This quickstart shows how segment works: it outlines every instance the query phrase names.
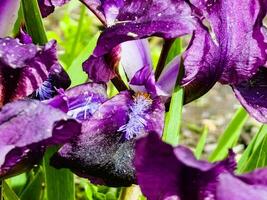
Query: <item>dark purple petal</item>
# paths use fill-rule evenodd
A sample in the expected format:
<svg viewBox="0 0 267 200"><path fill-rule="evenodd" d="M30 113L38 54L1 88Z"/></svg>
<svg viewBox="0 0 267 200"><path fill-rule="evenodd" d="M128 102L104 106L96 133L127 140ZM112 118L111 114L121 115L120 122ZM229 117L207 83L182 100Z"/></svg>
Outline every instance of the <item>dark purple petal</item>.
<svg viewBox="0 0 267 200"><path fill-rule="evenodd" d="M104 25L108 24L107 23L106 21L104 12L102 6L104 1L105 3L105 0L104 0L80 0L85 6L86 4L86 7L90 9L100 20L103 24Z"/></svg>
<svg viewBox="0 0 267 200"><path fill-rule="evenodd" d="M56 53L56 43L52 41L48 43L43 47L39 48L32 44L24 44L20 43L18 39L4 38L0 40L0 67L1 65L0 74L0 107L4 104L13 100L22 98L27 96L31 94L40 87L43 82L47 80L48 76L48 73L51 69L53 65L58 63Z"/></svg>
<svg viewBox="0 0 267 200"><path fill-rule="evenodd" d="M0 178L8 177L22 172L37 163L42 157L42 155L46 147L50 145L63 144L69 141L74 136L79 135L82 126L73 119L68 118L68 116L59 110L53 108L40 102L32 100L21 100L5 105L0 112L0 138L1 136L0 147L1 157L0 164Z"/></svg>
<svg viewBox="0 0 267 200"><path fill-rule="evenodd" d="M266 62L267 57L266 52L267 46L264 33L264 28L262 24L263 19L266 13L266 9L261 0L250 0L238 1L224 0L215 1L193 0L192 3L197 7L202 9L203 17L206 21L203 20L204 23L208 23L211 29L208 33L200 24L192 40L191 45L185 55L185 77L182 84L186 87L186 102L189 102L199 97L207 92L219 78L220 82L224 84L238 84L252 77L257 72L258 68Z"/></svg>
<svg viewBox="0 0 267 200"><path fill-rule="evenodd" d="M42 84L31 96L32 98L40 100L46 100L51 98L58 94L58 90L61 89L66 89L70 86L71 82L71 81L68 75L64 69L57 63L52 66L49 72L48 79L42 83Z"/></svg>
<svg viewBox="0 0 267 200"><path fill-rule="evenodd" d="M252 116L259 121L265 123L267 123L267 78L266 80L267 74L267 69L263 67L261 67L259 71L252 78L237 85L232 86L234 91L237 98L240 102L245 108L251 116Z"/></svg>
<svg viewBox="0 0 267 200"><path fill-rule="evenodd" d="M194 33L194 34L187 50L184 55L184 63L185 73L184 77L182 81L182 86L184 87L185 95L185 103L188 103L200 97L209 91L220 78L223 71L224 64L224 60L220 60L220 51L217 50L218 48L214 43L208 31L204 28L200 26Z"/></svg>
<svg viewBox="0 0 267 200"><path fill-rule="evenodd" d="M230 174L220 174L216 194L216 200L230 200L228 199L235 200L250 200L254 199L261 200L266 200L267 198L267 186L265 185L250 185L243 182L237 178Z"/></svg>
<svg viewBox="0 0 267 200"><path fill-rule="evenodd" d="M120 6L118 15L113 25L104 30L100 36L96 47L93 54L89 58L87 63L83 66L85 71L88 73L90 78L95 81L92 71L98 70L95 65L101 62L101 68L110 66L108 63L104 64L102 63L107 62L105 57L113 48L126 41L136 40L153 36L157 36L165 38L175 38L192 32L195 27L196 20L191 14L191 8L185 1L177 0L151 0L147 1L137 0L125 0L123 6L121 6L122 1L116 1L117 5L115 8L116 12ZM113 9L108 8L109 11ZM112 66L108 68L111 70ZM98 73L100 74L100 69ZM112 4L108 6L112 6Z"/></svg>
<svg viewBox="0 0 267 200"><path fill-rule="evenodd" d="M191 151L184 147L178 147L174 148L167 144L162 142L158 136L151 132L147 137L138 140L136 146L136 151L134 163L137 173L137 181L146 197L149 199L168 199L191 200L203 200L216 193L216 188L217 178L219 174L230 171L231 173L234 169L235 165L232 154L227 160L212 164L204 161L196 160Z"/></svg>
<svg viewBox="0 0 267 200"><path fill-rule="evenodd" d="M136 92L140 92L149 93L152 97L161 96L167 96L169 95L160 89L160 88L156 83L154 74L150 66L145 66L138 71L137 71L135 75L130 81L130 87Z"/></svg>
<svg viewBox="0 0 267 200"><path fill-rule="evenodd" d="M189 6L185 1L177 0L151 0L147 1L139 0L126 0L120 10L114 25L111 26L104 31L99 38L97 46L94 52L94 56L101 56L107 53L114 47L121 43L126 41L139 39L148 37L153 35L165 38L175 38L190 33L194 30L195 26L195 19L191 14L191 10Z"/></svg>
<svg viewBox="0 0 267 200"><path fill-rule="evenodd" d="M118 47L113 48L111 52L102 57L96 57L93 55L90 56L88 60L86 60L83 64L83 69L88 75L91 80L97 83L105 83L107 82L116 76L116 74L120 58L120 53L121 51L120 46L116 46Z"/></svg>
<svg viewBox="0 0 267 200"><path fill-rule="evenodd" d="M131 93L126 91L119 94L102 104L89 120L83 122L82 129L83 134L76 138L70 143L63 146L53 159L52 164L58 168L67 167L80 176L88 178L98 184L104 184L112 186L128 186L135 182L135 178L134 169L132 165L132 161L134 152L134 147L135 139L132 137L139 137L149 131L156 131L160 136L162 132L164 117L164 105L157 99L153 100L153 102L146 102L150 99L141 99L141 97L132 97Z"/></svg>
<svg viewBox="0 0 267 200"><path fill-rule="evenodd" d="M101 7L104 13L106 21L108 26L114 24L115 21L118 15L120 10L124 4L124 1L122 0L102 0L102 3Z"/></svg>
<svg viewBox="0 0 267 200"><path fill-rule="evenodd" d="M107 95L106 86L101 84L91 83L85 83L87 84L80 85L70 89L65 92L65 96L67 99L69 108L68 111L68 115L72 117L81 121L88 120L93 114L101 105L103 103L108 99Z"/></svg>
<svg viewBox="0 0 267 200"><path fill-rule="evenodd" d="M54 12L55 7L57 6L61 6L69 2L71 0L38 0L39 5L42 16L42 17L46 17L53 12Z"/></svg>
<svg viewBox="0 0 267 200"><path fill-rule="evenodd" d="M33 42L31 36L29 35L21 28L18 34L17 38L19 39L20 43L25 44L32 44Z"/></svg>
<svg viewBox="0 0 267 200"><path fill-rule="evenodd" d="M0 5L0 38L2 37L6 37L11 32L14 25L16 21L18 14L19 7L20 5L20 1L18 0L1 0Z"/></svg>

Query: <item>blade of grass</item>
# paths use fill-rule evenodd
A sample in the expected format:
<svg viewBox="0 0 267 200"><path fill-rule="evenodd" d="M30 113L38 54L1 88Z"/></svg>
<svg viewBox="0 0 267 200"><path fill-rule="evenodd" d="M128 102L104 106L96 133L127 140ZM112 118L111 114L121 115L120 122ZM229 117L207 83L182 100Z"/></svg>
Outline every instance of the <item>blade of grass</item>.
<svg viewBox="0 0 267 200"><path fill-rule="evenodd" d="M164 130L163 133L163 140L168 143L175 146L178 145L179 141L181 125L182 114L183 104L184 91L183 90L180 86L176 86L173 92L170 105L169 111L170 112L166 113ZM167 63L182 52L182 39L178 37L173 43L168 53L167 60L165 61L165 65Z"/></svg>
<svg viewBox="0 0 267 200"><path fill-rule="evenodd" d="M182 113L183 103L183 93L184 95L183 89L178 86L174 89L171 100L169 112L166 115L165 119L165 123L163 135L163 140L168 143L174 146L178 145L179 143L180 134L181 124Z"/></svg>
<svg viewBox="0 0 267 200"><path fill-rule="evenodd" d="M209 158L209 161L213 162L216 161L223 159L224 159L227 154L229 149L232 148L239 137L241 133L241 131L244 125L248 118L248 115L246 111L242 107L238 109L230 122L224 132L219 139L218 143L215 149Z"/></svg>
<svg viewBox="0 0 267 200"><path fill-rule="evenodd" d="M19 200L18 196L15 194L15 193L4 180L2 184L3 190L3 194L4 200Z"/></svg>
<svg viewBox="0 0 267 200"><path fill-rule="evenodd" d="M260 129L256 135L255 135L250 143L246 149L243 153L238 163L237 170L238 173L243 173L249 170L250 163L254 160L252 159L256 159L255 154L255 153L264 140L267 134L267 125L262 125Z"/></svg>
<svg viewBox="0 0 267 200"><path fill-rule="evenodd" d="M208 134L208 128L206 125L203 129L201 136L195 150L195 155L197 159L200 159L205 146L206 141Z"/></svg>
<svg viewBox="0 0 267 200"><path fill-rule="evenodd" d="M31 181L22 192L20 195L19 194L21 200L41 200L44 198L42 198L44 194L44 181L45 183L43 170L44 169L40 168L34 177Z"/></svg>
<svg viewBox="0 0 267 200"><path fill-rule="evenodd" d="M24 20L25 20L27 32L31 35L32 38L34 43L37 44L44 45L46 42L47 44L47 38L45 32L45 31L42 20L40 11L38 5L37 0L22 0L21 2L22 4Z"/></svg>
<svg viewBox="0 0 267 200"><path fill-rule="evenodd" d="M58 170L50 166L50 159L53 154L59 149L55 147L51 147L46 152L43 164L45 175L45 182L46 186L45 193L47 200L75 200L75 194L74 175L70 171L66 169L62 169Z"/></svg>

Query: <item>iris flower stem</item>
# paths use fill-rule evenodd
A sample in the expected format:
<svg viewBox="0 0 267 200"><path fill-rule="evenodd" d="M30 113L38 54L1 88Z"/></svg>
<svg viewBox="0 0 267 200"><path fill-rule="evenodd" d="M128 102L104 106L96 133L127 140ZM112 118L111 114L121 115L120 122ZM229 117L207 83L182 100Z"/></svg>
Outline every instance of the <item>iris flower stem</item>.
<svg viewBox="0 0 267 200"><path fill-rule="evenodd" d="M111 80L111 81L118 91L121 91L128 90L128 88L121 78L122 77L118 77L118 76L114 78Z"/></svg>
<svg viewBox="0 0 267 200"><path fill-rule="evenodd" d="M75 56L75 52L77 47L77 44L80 38L83 24L85 14L86 8L85 10L85 6L81 6L80 14L79 23L78 21L78 26L75 36L72 46L70 53L70 54L72 57L73 58L71 59L72 61Z"/></svg>
<svg viewBox="0 0 267 200"><path fill-rule="evenodd" d="M155 74L156 81L158 79L164 68L168 54L174 41L176 40L174 39L167 39L169 40L165 40L163 46L160 56L156 69Z"/></svg>

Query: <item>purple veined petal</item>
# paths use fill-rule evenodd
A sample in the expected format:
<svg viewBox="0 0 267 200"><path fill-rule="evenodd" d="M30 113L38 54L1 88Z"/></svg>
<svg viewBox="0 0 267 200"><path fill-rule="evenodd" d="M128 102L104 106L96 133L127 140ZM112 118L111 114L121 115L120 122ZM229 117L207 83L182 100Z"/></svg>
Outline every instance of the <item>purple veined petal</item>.
<svg viewBox="0 0 267 200"><path fill-rule="evenodd" d="M102 6L101 6L105 16L105 18L107 22L107 26L110 26L114 24L116 19L118 15L120 10L124 4L124 1L122 0L102 0Z"/></svg>
<svg viewBox="0 0 267 200"><path fill-rule="evenodd" d="M67 99L69 105L69 109L67 114L72 117L81 121L84 121L89 119L93 114L101 105L103 103L108 99L107 94L107 90L106 85L93 83L85 83L87 84L80 85L70 89L65 92L65 96Z"/></svg>
<svg viewBox="0 0 267 200"><path fill-rule="evenodd" d="M138 71L137 71L130 81L130 86L133 91L138 92L149 93L153 98L159 96L164 97L168 97L169 95L162 90L161 89L156 83L154 74L150 66L145 66Z"/></svg>
<svg viewBox="0 0 267 200"><path fill-rule="evenodd" d="M140 39L152 36L157 36L165 38L175 38L187 34L191 33L195 28L195 19L192 15L190 6L184 1L178 0L152 0L148 1L136 0L126 0L121 8L117 17L115 25L109 27L103 32L99 38L96 49L94 51L94 56L102 56L110 51L114 47L120 44L120 43L132 40Z"/></svg>
<svg viewBox="0 0 267 200"><path fill-rule="evenodd" d="M40 87L43 82L48 79L48 73L54 64L58 63L56 53L56 43L52 41L48 43L43 47L39 48L32 44L23 44L18 41L18 39L4 38L0 40L0 63L1 67L0 74L0 106L8 102L25 97L31 94Z"/></svg>
<svg viewBox="0 0 267 200"><path fill-rule="evenodd" d="M138 71L145 66L147 66L150 70L154 69L152 67L152 60L151 58L149 44L147 39L141 39L143 40L138 40L125 42L120 45L121 47L121 58L120 62L123 67L126 74L129 80L133 78L137 71Z"/></svg>
<svg viewBox="0 0 267 200"><path fill-rule="evenodd" d="M267 74L267 70L265 67L261 67L259 70L252 78L237 85L233 85L232 87L235 94L237 98L244 107L248 112L249 114L259 121L263 123L267 123L267 79L266 81Z"/></svg>
<svg viewBox="0 0 267 200"><path fill-rule="evenodd" d="M81 124L70 118L65 114L59 110L34 100L20 100L5 105L0 112L0 134L1 138L0 145L1 152L0 167L0 178L6 178L23 172L31 167L40 161L47 146L54 145L63 144L69 141L73 137L81 133Z"/></svg>
<svg viewBox="0 0 267 200"><path fill-rule="evenodd" d="M20 4L20 0L0 0L0 38L8 36L9 33L11 32L14 25L16 21Z"/></svg>
<svg viewBox="0 0 267 200"><path fill-rule="evenodd" d="M54 12L55 7L57 6L61 6L69 2L71 0L38 0L39 5L42 16L42 17L46 17L53 12Z"/></svg>
<svg viewBox="0 0 267 200"><path fill-rule="evenodd" d="M110 80L115 77L118 70L118 64L119 66L121 48L119 45L111 50L111 52L102 57L97 57L93 55L90 56L83 64L83 70L87 73L89 77L93 82L100 83L106 83Z"/></svg>
<svg viewBox="0 0 267 200"><path fill-rule="evenodd" d="M97 45L92 55L83 66L84 70L88 73L93 82L96 76L91 75L96 63L103 63L105 60L106 55L123 42L145 38L152 36L157 36L165 38L175 38L190 33L195 29L196 19L192 15L190 6L185 1L179 0L161 0L141 1L125 0L123 6L119 9L119 13L116 19L115 24L105 29L100 36L98 40ZM104 67L109 67L106 63ZM99 83L99 78L96 79Z"/></svg>
<svg viewBox="0 0 267 200"><path fill-rule="evenodd" d="M155 130L159 136L161 135L163 127L164 117L164 106L159 99L154 99L152 103L150 99L144 99L140 96L132 97L132 93L128 91L124 91L102 104L89 120L83 122L83 126L82 130L83 134L76 138L70 143L63 146L52 160L52 165L58 168L66 167L71 169L75 173L83 177L88 178L95 183L100 184L105 184L111 186L128 186L135 182L135 172L132 163L135 141L133 134L138 134L137 137L149 131Z"/></svg>
<svg viewBox="0 0 267 200"><path fill-rule="evenodd" d="M216 194L216 200L230 200L228 199L235 200L250 200L254 199L261 200L266 200L267 198L267 189L266 185L251 185L247 184L236 177L230 174L220 174Z"/></svg>
<svg viewBox="0 0 267 200"><path fill-rule="evenodd" d="M163 91L170 96L171 95L176 83L178 76L178 75L180 68L181 60L181 56L176 56L164 69L159 78L157 81L158 86L160 87L162 91Z"/></svg>
<svg viewBox="0 0 267 200"><path fill-rule="evenodd" d="M66 89L70 86L71 82L70 78L67 73L60 64L56 63L51 68L48 75L48 79L44 81L40 87L32 94L30 96L31 98L41 100L41 101L49 99L53 97L58 94L58 90L61 89Z"/></svg>
<svg viewBox="0 0 267 200"><path fill-rule="evenodd" d="M160 138L154 133L150 133L149 135L138 140L136 146L136 151L134 163L137 173L137 181L141 188L145 196L149 199L158 199L163 200L168 199L191 200L203 200L208 199L208 197L214 196L216 191L217 178L222 173L229 172L233 172L235 164L232 154L227 160L212 164L205 161L200 161L195 158L190 150L184 147L179 146L174 149L172 146L162 142Z"/></svg>
<svg viewBox="0 0 267 200"><path fill-rule="evenodd" d="M194 33L188 48L184 55L184 65L185 73L184 77L181 82L182 86L185 91L185 98L184 102L188 103L200 97L209 91L215 84L220 78L224 69L224 60L220 60L221 56L217 46L212 39L210 35L206 29L200 25Z"/></svg>
<svg viewBox="0 0 267 200"><path fill-rule="evenodd" d="M81 2L95 14L103 24L103 25L107 25L107 23L104 12L102 6L102 5L105 0L80 0Z"/></svg>
<svg viewBox="0 0 267 200"><path fill-rule="evenodd" d="M225 62L224 70L220 82L228 84L237 84L249 78L257 71L259 67L265 64L267 57L266 51L267 47L266 36L263 31L263 19L266 15L266 5L263 5L263 0L249 0L233 1L229 0L221 1L205 1L199 1L202 5L206 19L208 20L221 48L221 51L224 56ZM235 11L239 10L239 12Z"/></svg>

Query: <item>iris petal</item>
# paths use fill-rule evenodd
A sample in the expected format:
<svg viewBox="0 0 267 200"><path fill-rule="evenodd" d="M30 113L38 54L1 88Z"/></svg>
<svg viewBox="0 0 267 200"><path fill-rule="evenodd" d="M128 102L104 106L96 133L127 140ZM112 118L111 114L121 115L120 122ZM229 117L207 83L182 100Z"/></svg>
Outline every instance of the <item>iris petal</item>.
<svg viewBox="0 0 267 200"><path fill-rule="evenodd" d="M74 120L67 117L67 115L57 109L34 100L20 100L5 105L0 112L0 134L1 138L0 145L1 152L0 173L0 178L5 178L22 172L39 162L46 147L50 145L63 144L70 140L74 136L79 134L81 130L81 125Z"/></svg>

